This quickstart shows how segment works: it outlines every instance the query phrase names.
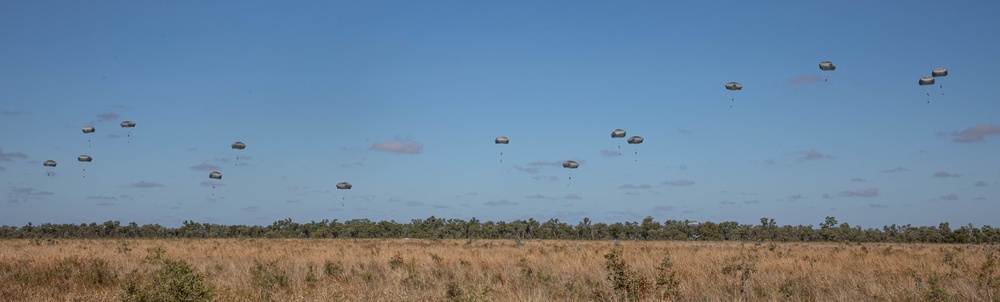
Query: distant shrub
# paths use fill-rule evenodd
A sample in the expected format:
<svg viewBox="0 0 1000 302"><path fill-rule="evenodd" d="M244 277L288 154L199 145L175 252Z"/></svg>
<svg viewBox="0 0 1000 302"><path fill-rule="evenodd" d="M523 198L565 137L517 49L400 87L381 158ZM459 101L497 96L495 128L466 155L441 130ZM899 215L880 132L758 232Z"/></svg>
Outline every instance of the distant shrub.
<svg viewBox="0 0 1000 302"><path fill-rule="evenodd" d="M648 296L651 288L651 282L644 276L632 270L628 265L621 257L621 252L615 249L603 256L606 260L605 266L608 271L608 280L612 282L613 289L620 295L623 295L625 299L630 301L643 300Z"/></svg>
<svg viewBox="0 0 1000 302"><path fill-rule="evenodd" d="M149 301L212 301L212 287L206 282L204 274L196 273L192 267L181 259L176 261L167 259L162 262L161 266L151 277L145 278L133 272L123 286L124 291L122 301L132 302Z"/></svg>
<svg viewBox="0 0 1000 302"><path fill-rule="evenodd" d="M340 276L343 271L343 265L339 262L334 262L327 260L324 264L324 272L326 276L331 278Z"/></svg>
<svg viewBox="0 0 1000 302"><path fill-rule="evenodd" d="M271 301L275 300L272 295L275 290L287 290L289 287L289 278L285 272L277 267L276 262L263 263L255 260L255 264L251 269L251 273L253 288L257 290L256 295L253 300L264 301Z"/></svg>

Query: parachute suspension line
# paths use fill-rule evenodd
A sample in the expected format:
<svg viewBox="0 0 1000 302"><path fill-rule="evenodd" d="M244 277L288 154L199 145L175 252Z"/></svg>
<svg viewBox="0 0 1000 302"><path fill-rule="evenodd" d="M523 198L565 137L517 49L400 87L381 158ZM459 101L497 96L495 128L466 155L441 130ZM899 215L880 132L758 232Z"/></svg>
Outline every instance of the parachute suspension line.
<svg viewBox="0 0 1000 302"><path fill-rule="evenodd" d="M824 81L827 82L828 82L829 76L830 75L825 75L825 77Z"/></svg>
<svg viewBox="0 0 1000 302"><path fill-rule="evenodd" d="M735 96L733 93L731 96L731 101L730 108L734 107L733 106L733 104L735 100Z"/></svg>
<svg viewBox="0 0 1000 302"><path fill-rule="evenodd" d="M502 164L503 160L503 153L501 150L500 155L500 161Z"/></svg>

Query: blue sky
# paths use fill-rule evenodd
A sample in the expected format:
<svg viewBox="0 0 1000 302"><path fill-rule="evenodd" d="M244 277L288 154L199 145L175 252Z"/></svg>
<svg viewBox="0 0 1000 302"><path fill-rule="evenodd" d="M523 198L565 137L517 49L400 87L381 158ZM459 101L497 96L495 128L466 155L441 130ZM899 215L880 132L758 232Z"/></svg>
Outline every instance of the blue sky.
<svg viewBox="0 0 1000 302"><path fill-rule="evenodd" d="M1000 224L1000 107L994 87L1000 78L998 2L919 1L901 5L889 2L791 1L780 4L683 2L391 1L333 2L169 1L155 3L34 1L0 3L0 224L100 222L114 220L177 226L184 220L225 224L266 224L289 217L297 221L360 218L403 221L431 216L480 220L557 219L575 224L585 216L600 222L679 219L757 223L760 217L774 218L778 224L820 224L826 216L868 228L891 224ZM951 71L934 86L916 85L937 66ZM639 146L609 136L616 127L646 138ZM817 66L820 61L834 61L837 71L824 73ZM581 162L579 170L561 169L564 159ZM743 90L732 93L723 88L730 81L741 82ZM213 190L208 174L213 170L224 173ZM494 145L495 136L509 136L509 145ZM90 164L75 161L81 153L95 158ZM351 191L334 188L342 180L353 184ZM246 150L230 150L233 141L245 142ZM120 128L123 120L136 121L135 129ZM59 162L55 169L41 166L48 158ZM80 129L90 124L98 131L85 135Z"/></svg>

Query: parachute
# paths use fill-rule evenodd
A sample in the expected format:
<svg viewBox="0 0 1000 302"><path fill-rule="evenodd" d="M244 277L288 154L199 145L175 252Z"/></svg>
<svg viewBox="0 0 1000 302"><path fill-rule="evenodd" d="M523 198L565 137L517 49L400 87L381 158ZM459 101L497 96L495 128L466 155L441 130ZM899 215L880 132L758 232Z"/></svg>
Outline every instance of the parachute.
<svg viewBox="0 0 1000 302"><path fill-rule="evenodd" d="M500 136L495 139L495 144L501 145L505 145L509 143L509 139L505 136ZM502 164L503 158L502 160L503 152L502 150L500 153L500 161Z"/></svg>
<svg viewBox="0 0 1000 302"><path fill-rule="evenodd" d="M348 190L352 188L352 185L349 183L345 182L341 182L337 184L336 183L336 188L340 190ZM346 195L345 193L342 197L342 201L346 199ZM343 202L342 204L342 208L344 206Z"/></svg>
<svg viewBox="0 0 1000 302"><path fill-rule="evenodd" d="M934 68L936 69L932 70L932 77L943 77L948 75L948 70L945 68Z"/></svg>
<svg viewBox="0 0 1000 302"><path fill-rule="evenodd" d="M625 137L626 133L626 131L622 129L615 129L611 134L612 139L613 138L621 138ZM619 157L621 154L621 143L620 142L618 143Z"/></svg>
<svg viewBox="0 0 1000 302"><path fill-rule="evenodd" d="M580 166L578 162L570 160L567 160L562 163L563 168L572 169L576 169ZM572 174L571 172L568 178L570 180L572 180ZM569 186L569 184L566 185Z"/></svg>
<svg viewBox="0 0 1000 302"><path fill-rule="evenodd" d="M136 123L132 121L124 121L120 123L120 126L123 128L134 128L136 125ZM130 143L131 130L127 133L128 143Z"/></svg>
<svg viewBox="0 0 1000 302"><path fill-rule="evenodd" d="M734 91L742 90L742 86L740 83L736 82L730 82L724 85L727 90ZM731 102L734 102L735 98L735 94L731 94ZM732 107L732 103L731 106L729 107Z"/></svg>
<svg viewBox="0 0 1000 302"><path fill-rule="evenodd" d="M829 61L824 61L819 63L819 68L824 71L833 71L836 69L836 65ZM825 77L824 81L828 81L829 76L828 73Z"/></svg>
<svg viewBox="0 0 1000 302"><path fill-rule="evenodd" d="M627 142L630 144L640 144L642 143L644 139L642 137L638 136L633 136L629 138L628 138ZM634 152L636 157L635 161L637 161L637 148L635 148Z"/></svg>
<svg viewBox="0 0 1000 302"><path fill-rule="evenodd" d="M56 167L57 163L53 160L45 160L47 161L43 162L43 166L48 167ZM51 171L46 173L48 176L52 176L54 174Z"/></svg>
<svg viewBox="0 0 1000 302"><path fill-rule="evenodd" d="M97 130L92 126L86 126L82 128L83 133L86 134L93 133ZM89 137L88 140L88 148L91 148L91 141Z"/></svg>
<svg viewBox="0 0 1000 302"><path fill-rule="evenodd" d="M221 180L222 179L222 175L221 173L217 171L214 171L209 174L209 178L212 179L217 179ZM213 191L214 191L215 187L216 187L214 183L213 185ZM213 195L215 195L214 192L212 194Z"/></svg>
<svg viewBox="0 0 1000 302"><path fill-rule="evenodd" d="M932 77L921 77L918 82L919 86L923 86L934 85L936 80ZM925 90L927 96L930 97L930 95L929 90ZM930 103L930 99L928 99L927 103Z"/></svg>
<svg viewBox="0 0 1000 302"><path fill-rule="evenodd" d="M238 141L231 144L231 148L235 150L242 150L246 148L246 145L243 143L239 141ZM239 157L237 154L236 159L236 166L238 166L238 163Z"/></svg>
<svg viewBox="0 0 1000 302"><path fill-rule="evenodd" d="M88 162L86 163L92 162L92 157L91 157L87 155L81 155L77 158L79 162ZM82 171L84 174L83 178L87 177L85 175L86 169L84 168L83 167Z"/></svg>
<svg viewBox="0 0 1000 302"><path fill-rule="evenodd" d="M944 77L948 75L948 70L945 68L936 68L932 70L931 74L933 78ZM943 90L943 85L939 85L939 88ZM944 92L942 91L941 95L944 95Z"/></svg>

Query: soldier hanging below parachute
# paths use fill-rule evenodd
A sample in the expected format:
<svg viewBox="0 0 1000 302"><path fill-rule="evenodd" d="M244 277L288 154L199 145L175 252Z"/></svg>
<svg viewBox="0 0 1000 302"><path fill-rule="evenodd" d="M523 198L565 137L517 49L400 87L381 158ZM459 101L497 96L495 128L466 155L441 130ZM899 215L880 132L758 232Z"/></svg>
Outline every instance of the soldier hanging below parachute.
<svg viewBox="0 0 1000 302"><path fill-rule="evenodd" d="M495 144L500 145L506 145L509 143L509 139L505 136L500 136L495 139ZM502 164L503 160L503 151L500 151L500 161Z"/></svg>
<svg viewBox="0 0 1000 302"><path fill-rule="evenodd" d="M341 182L335 185L338 190L349 190L353 187L350 183L346 182ZM345 201L346 198L346 192L343 196L342 194L342 202L344 199ZM344 205L343 201L342 204L342 208Z"/></svg>
<svg viewBox="0 0 1000 302"><path fill-rule="evenodd" d="M742 90L742 86L740 83L736 82L731 82L724 85L727 90L733 91L733 94L731 94L731 107L734 105L732 104L735 100L735 91L737 91Z"/></svg>
<svg viewBox="0 0 1000 302"><path fill-rule="evenodd" d="M120 126L123 128L134 128L136 125L136 123L132 121L124 121L120 123ZM127 142L130 143L131 131L131 129L129 129L129 131L127 133Z"/></svg>
<svg viewBox="0 0 1000 302"><path fill-rule="evenodd" d="M580 165L577 161L567 160L562 163L563 168L570 169L577 169ZM568 179L568 180L572 181L572 172L570 172ZM566 185L569 186L569 184Z"/></svg>
<svg viewBox="0 0 1000 302"><path fill-rule="evenodd" d="M829 61L824 61L819 63L819 68L825 72L829 71L833 71L836 69L836 65ZM825 75L824 82L828 81L829 77L829 73L825 73Z"/></svg>
<svg viewBox="0 0 1000 302"><path fill-rule="evenodd" d="M936 80L932 77L923 77L919 79L918 84L919 86L923 86L934 85ZM930 103L930 94L929 90L925 90L926 94L928 97L927 103Z"/></svg>
<svg viewBox="0 0 1000 302"><path fill-rule="evenodd" d="M626 131L622 129L615 129L611 134L612 139L613 138L624 138L626 135ZM619 156L621 155L621 144L622 143L618 142L618 146Z"/></svg>
<svg viewBox="0 0 1000 302"><path fill-rule="evenodd" d="M81 155L79 156L78 157L78 161L82 163L88 163L92 162L92 157L91 157L87 155ZM86 175L86 169L84 168L82 168L83 176L85 179Z"/></svg>
<svg viewBox="0 0 1000 302"><path fill-rule="evenodd" d="M933 79L934 78L944 77L948 75L948 70L945 68L936 68L934 69L933 69L931 74ZM939 88L942 89L941 95L943 96L944 95L943 88L943 84L939 84Z"/></svg>
<svg viewBox="0 0 1000 302"><path fill-rule="evenodd" d="M92 126L86 126L82 128L83 133L86 134L93 133L97 130ZM91 148L91 140L88 135L88 148Z"/></svg>
<svg viewBox="0 0 1000 302"><path fill-rule="evenodd" d="M242 142L238 141L231 144L231 148L235 150L242 150L246 148L246 145ZM238 154L236 157L236 164L234 165L238 166L239 156Z"/></svg>
<svg viewBox="0 0 1000 302"><path fill-rule="evenodd" d="M216 179L220 180L222 179L222 175L221 173L217 171L214 171L209 174L209 178L212 179ZM214 196L215 195L214 191L216 187L216 185L213 181L212 185L213 191L212 195Z"/></svg>
<svg viewBox="0 0 1000 302"><path fill-rule="evenodd" d="M634 144L637 145L642 143L644 139L642 137L638 136L632 136L626 141L630 144ZM637 149L636 147L634 151L636 157L634 161L637 161Z"/></svg>
<svg viewBox="0 0 1000 302"><path fill-rule="evenodd" d="M47 161L43 162L43 166L48 167L56 167L57 165L57 163L53 160L45 160ZM48 171L46 172L47 176L51 176L55 173L51 171Z"/></svg>

